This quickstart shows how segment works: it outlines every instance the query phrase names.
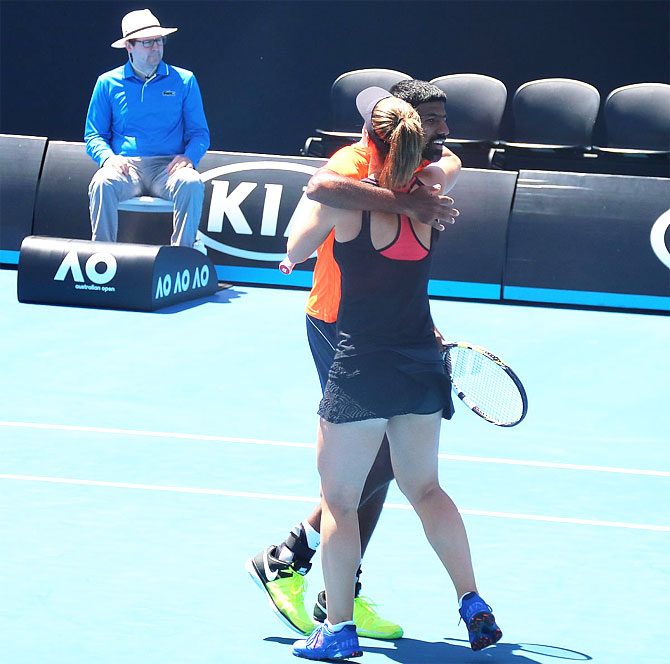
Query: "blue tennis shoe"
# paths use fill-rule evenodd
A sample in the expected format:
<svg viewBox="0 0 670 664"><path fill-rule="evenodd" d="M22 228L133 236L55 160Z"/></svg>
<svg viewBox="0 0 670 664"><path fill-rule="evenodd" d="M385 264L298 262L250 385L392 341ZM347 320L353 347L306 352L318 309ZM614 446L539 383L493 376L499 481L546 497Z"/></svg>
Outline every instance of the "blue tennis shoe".
<svg viewBox="0 0 670 664"><path fill-rule="evenodd" d="M355 625L346 625L341 629L334 632L324 623L316 628L314 632L305 640L299 640L294 643L292 652L295 656L307 659L336 662L346 660L351 657L360 657L363 653L360 648Z"/></svg>
<svg viewBox="0 0 670 664"><path fill-rule="evenodd" d="M502 632L496 623L492 610L477 593L472 592L465 595L462 599L462 603L459 612L468 629L469 639L472 650L477 651L487 647L496 643L502 638Z"/></svg>

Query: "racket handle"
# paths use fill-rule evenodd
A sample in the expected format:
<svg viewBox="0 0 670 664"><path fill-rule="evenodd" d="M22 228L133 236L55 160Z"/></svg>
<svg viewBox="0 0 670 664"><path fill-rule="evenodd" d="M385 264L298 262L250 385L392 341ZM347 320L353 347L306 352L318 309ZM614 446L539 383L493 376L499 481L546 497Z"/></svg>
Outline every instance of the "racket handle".
<svg viewBox="0 0 670 664"><path fill-rule="evenodd" d="M283 274L287 275L291 273L295 265L290 261L288 257L285 257L279 265L279 269Z"/></svg>

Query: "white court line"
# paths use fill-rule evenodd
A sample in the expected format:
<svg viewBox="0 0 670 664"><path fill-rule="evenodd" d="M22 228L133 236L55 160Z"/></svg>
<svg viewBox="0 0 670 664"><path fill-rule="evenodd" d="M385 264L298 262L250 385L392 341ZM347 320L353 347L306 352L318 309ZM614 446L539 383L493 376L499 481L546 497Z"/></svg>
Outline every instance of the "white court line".
<svg viewBox="0 0 670 664"><path fill-rule="evenodd" d="M445 454L438 454L439 459L462 461L471 461L475 462L514 465L560 469L626 474L651 476L670 477L670 471L635 469L616 467L608 467L588 465L522 460L451 455Z"/></svg>
<svg viewBox="0 0 670 664"><path fill-rule="evenodd" d="M279 441L199 434L178 433L82 426L5 421L0 421L0 426L22 428L29 428L97 433L119 435L137 436L176 439L248 444L315 449L315 444L284 441ZM664 477L670 477L670 471L637 469L617 467L611 467L525 460L481 457L444 454L438 454L439 459L446 460L537 467L572 470L651 476Z"/></svg>
<svg viewBox="0 0 670 664"><path fill-rule="evenodd" d="M0 474L0 479L22 481L129 489L209 495L301 502L317 503L319 499L315 497L289 496L284 495L213 489L116 482L23 475ZM643 530L670 532L670 526L653 525L547 516L474 510L460 509L461 514L468 515L510 519L560 523ZM384 503L385 508L404 510L412 510L411 505Z"/></svg>
<svg viewBox="0 0 670 664"><path fill-rule="evenodd" d="M234 437L228 437L215 435L180 433L125 429L81 426L4 421L0 421L0 426L72 431L120 435L138 436L162 438L237 443L262 445L305 448L315 449L315 444Z"/></svg>

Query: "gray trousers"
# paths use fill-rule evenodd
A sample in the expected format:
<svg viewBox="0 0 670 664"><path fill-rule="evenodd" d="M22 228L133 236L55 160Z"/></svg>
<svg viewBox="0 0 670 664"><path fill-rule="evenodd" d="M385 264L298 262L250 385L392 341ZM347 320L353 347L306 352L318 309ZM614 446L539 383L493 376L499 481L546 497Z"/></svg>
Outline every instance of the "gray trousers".
<svg viewBox="0 0 670 664"><path fill-rule="evenodd" d="M174 201L173 233L171 237L171 245L187 246L192 247L195 241L200 219L204 197L204 185L198 172L191 168L179 168L173 175L169 175L166 169L173 156L131 157L126 158L129 163L129 175L125 175L110 167L103 166L95 174L89 186L89 205L92 233L92 240L116 242L118 226L118 202L137 196L148 195Z"/></svg>

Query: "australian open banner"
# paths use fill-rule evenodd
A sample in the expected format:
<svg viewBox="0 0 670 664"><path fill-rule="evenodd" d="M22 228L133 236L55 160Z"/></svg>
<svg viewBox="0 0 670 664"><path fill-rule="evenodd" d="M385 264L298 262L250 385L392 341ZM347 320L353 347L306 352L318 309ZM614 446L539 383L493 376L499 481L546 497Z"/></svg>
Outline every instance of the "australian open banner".
<svg viewBox="0 0 670 664"><path fill-rule="evenodd" d="M144 311L153 311L164 307L214 294L219 289L215 269L209 258L192 248L87 241L33 236L28 236L22 243L19 260L17 288L19 302Z"/></svg>

